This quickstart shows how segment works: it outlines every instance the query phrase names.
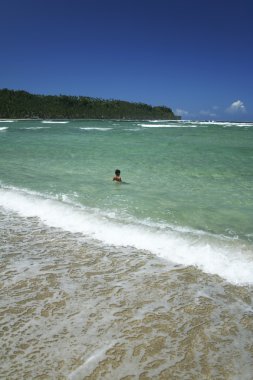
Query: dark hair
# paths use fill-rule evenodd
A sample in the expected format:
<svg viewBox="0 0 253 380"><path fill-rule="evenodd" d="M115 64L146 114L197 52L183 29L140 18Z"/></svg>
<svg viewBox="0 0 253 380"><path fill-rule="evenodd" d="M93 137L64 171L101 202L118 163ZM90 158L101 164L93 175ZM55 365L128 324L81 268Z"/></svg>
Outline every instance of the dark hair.
<svg viewBox="0 0 253 380"><path fill-rule="evenodd" d="M121 170L117 169L115 171L115 175L119 176L121 172L119 171Z"/></svg>

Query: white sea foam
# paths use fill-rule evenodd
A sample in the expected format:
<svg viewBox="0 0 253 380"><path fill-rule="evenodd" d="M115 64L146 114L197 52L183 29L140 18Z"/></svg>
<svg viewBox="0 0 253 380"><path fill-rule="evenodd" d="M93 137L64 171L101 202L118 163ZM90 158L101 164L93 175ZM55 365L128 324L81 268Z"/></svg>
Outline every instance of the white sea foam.
<svg viewBox="0 0 253 380"><path fill-rule="evenodd" d="M8 129L8 127L0 127L0 131L4 131Z"/></svg>
<svg viewBox="0 0 253 380"><path fill-rule="evenodd" d="M93 127L80 127L81 130L92 130L107 131L113 129L111 128L107 128Z"/></svg>
<svg viewBox="0 0 253 380"><path fill-rule="evenodd" d="M253 127L253 123L224 123L224 125L222 126L227 127Z"/></svg>
<svg viewBox="0 0 253 380"><path fill-rule="evenodd" d="M143 130L140 128L127 128L123 130L127 131L136 132Z"/></svg>
<svg viewBox="0 0 253 380"><path fill-rule="evenodd" d="M148 122L153 123L169 122L171 120L148 120Z"/></svg>
<svg viewBox="0 0 253 380"><path fill-rule="evenodd" d="M211 125L227 127L253 127L253 123L249 122L245 123L246 122L238 122L220 121L201 121L197 122L193 122L196 124L196 123L199 125L206 125L210 126ZM187 121L190 123L193 123L189 121Z"/></svg>
<svg viewBox="0 0 253 380"><path fill-rule="evenodd" d="M15 121L13 120L0 120L0 123L12 123Z"/></svg>
<svg viewBox="0 0 253 380"><path fill-rule="evenodd" d="M237 123L237 126L242 127L253 127L253 123Z"/></svg>
<svg viewBox="0 0 253 380"><path fill-rule="evenodd" d="M68 121L57 121L47 120L43 120L42 123L45 124L67 124L70 122Z"/></svg>
<svg viewBox="0 0 253 380"><path fill-rule="evenodd" d="M188 266L192 265L197 267L207 273L219 275L231 283L240 284L253 284L253 266L252 251L247 251L239 245L235 248L217 240L217 243L210 242L205 236L196 240L196 237L190 238L188 233L159 229L154 226L143 225L134 223L126 223L108 218L94 210L79 207L69 203L66 203L34 194L10 189L0 188L0 204L4 209L16 212L22 216L27 217L37 217L47 225L75 233L81 233L89 239L95 239L107 245L122 246L129 246L137 249L149 251L156 255L172 262L182 264Z"/></svg>
<svg viewBox="0 0 253 380"><path fill-rule="evenodd" d="M21 129L30 130L35 130L46 129L50 129L50 127L26 127Z"/></svg>
<svg viewBox="0 0 253 380"><path fill-rule="evenodd" d="M198 126L196 125L188 125L172 124L152 124L154 125L150 124L138 124L138 126L140 126L144 128L185 128L189 127L194 128Z"/></svg>

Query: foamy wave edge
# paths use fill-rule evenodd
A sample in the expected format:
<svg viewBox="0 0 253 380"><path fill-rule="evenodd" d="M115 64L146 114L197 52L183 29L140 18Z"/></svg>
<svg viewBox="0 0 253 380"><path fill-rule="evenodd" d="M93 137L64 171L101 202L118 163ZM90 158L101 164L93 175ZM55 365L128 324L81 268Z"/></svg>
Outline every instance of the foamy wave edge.
<svg viewBox="0 0 253 380"><path fill-rule="evenodd" d="M44 120L40 123L47 124L67 124L70 122L68 121L58 121L48 120Z"/></svg>
<svg viewBox="0 0 253 380"><path fill-rule="evenodd" d="M108 128L92 127L81 127L78 129L83 130L88 130L88 131L92 130L105 131L112 130L112 128Z"/></svg>
<svg viewBox="0 0 253 380"><path fill-rule="evenodd" d="M143 128L164 128L162 129L171 128L195 128L198 126L196 125L191 125L173 124L136 124L139 126Z"/></svg>
<svg viewBox="0 0 253 380"><path fill-rule="evenodd" d="M208 243L205 239L198 239L197 242L185 236L186 234L173 231L161 230L153 226L143 225L131 223L126 224L121 222L113 221L105 217L103 213L91 213L89 209L72 204L59 201L34 193L16 189L0 188L0 205L4 210L15 212L24 217L37 217L46 225L50 227L60 228L73 233L80 233L89 239L97 240L105 244L120 247L132 247L139 250L145 250L171 262L188 266L195 266L206 273L218 275L231 283L238 285L246 285L253 284L253 261L240 249L232 249L228 247Z"/></svg>

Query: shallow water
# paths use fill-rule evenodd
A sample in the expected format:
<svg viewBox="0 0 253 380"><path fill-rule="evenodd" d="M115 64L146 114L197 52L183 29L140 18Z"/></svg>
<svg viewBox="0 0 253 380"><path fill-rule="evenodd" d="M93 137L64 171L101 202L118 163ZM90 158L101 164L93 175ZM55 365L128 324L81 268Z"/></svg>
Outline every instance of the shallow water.
<svg viewBox="0 0 253 380"><path fill-rule="evenodd" d="M250 125L242 126L227 124L217 125L185 123L175 123L164 130L153 126L161 123L77 121L59 125L37 121L9 123L0 135L1 162L0 215L1 266L0 285L0 329L1 339L0 356L1 378L6 379L227 379L251 379L253 370L252 234L251 213L252 200L249 189L252 181ZM209 144L213 151L225 154L224 161L199 160ZM112 184L113 169L121 167L123 178L129 185ZM163 147L171 138L174 142L169 152ZM136 154L139 158L137 167L133 158ZM240 183L234 184L235 177L240 177ZM137 178L143 176L142 188ZM179 160L184 146L185 156Z"/></svg>
<svg viewBox="0 0 253 380"><path fill-rule="evenodd" d="M1 227L5 228L3 255L1 262L1 328L2 342L1 346L2 378L15 379L25 378L108 379L128 379L179 378L251 379L252 370L252 343L253 323L252 288L233 286L216 276L207 275L193 267L173 265L145 251L138 251L128 247L119 249L103 246L99 243L87 244L81 235L46 227L34 218L27 219L8 214L1 214Z"/></svg>

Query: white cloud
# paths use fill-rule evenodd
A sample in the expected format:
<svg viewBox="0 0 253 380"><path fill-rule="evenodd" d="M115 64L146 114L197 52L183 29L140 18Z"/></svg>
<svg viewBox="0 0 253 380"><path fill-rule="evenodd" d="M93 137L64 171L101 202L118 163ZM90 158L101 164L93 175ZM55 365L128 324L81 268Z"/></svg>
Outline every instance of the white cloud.
<svg viewBox="0 0 253 380"><path fill-rule="evenodd" d="M246 109L242 101L238 100L234 102L225 110L229 113L245 113L246 111Z"/></svg>
<svg viewBox="0 0 253 380"><path fill-rule="evenodd" d="M185 110L181 109L176 109L175 111L176 115L185 116L189 115L189 112Z"/></svg>

